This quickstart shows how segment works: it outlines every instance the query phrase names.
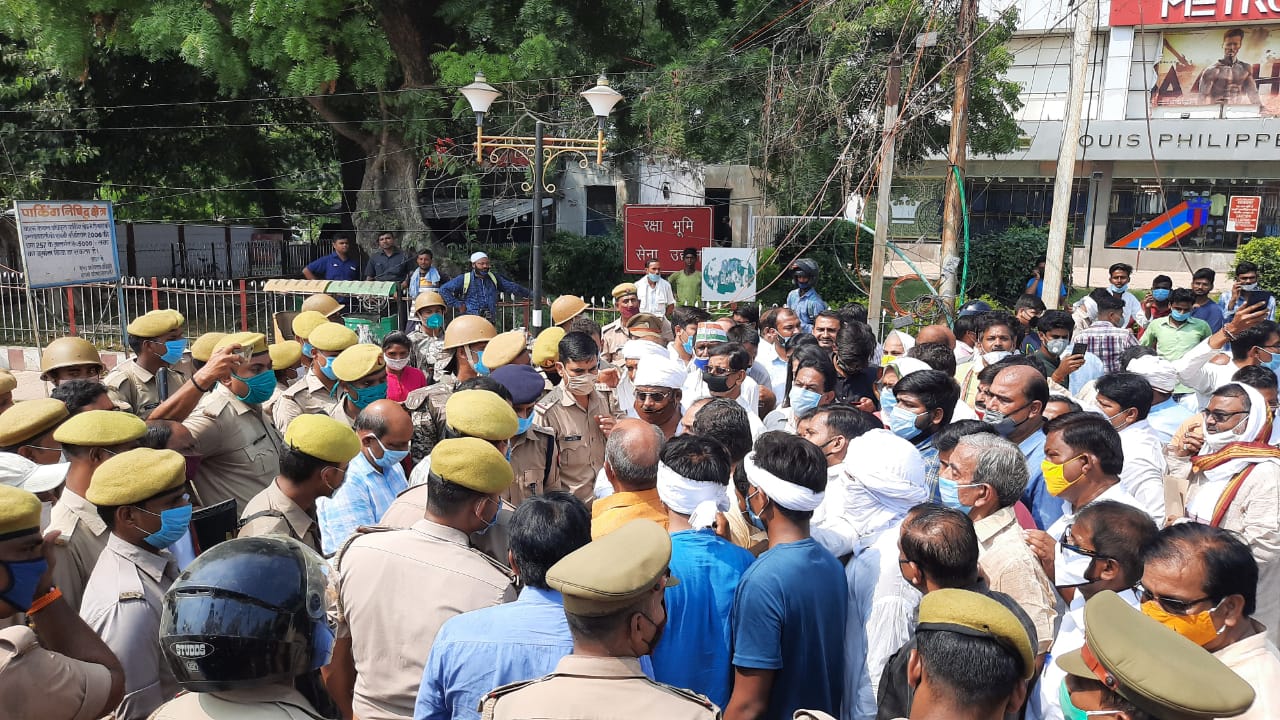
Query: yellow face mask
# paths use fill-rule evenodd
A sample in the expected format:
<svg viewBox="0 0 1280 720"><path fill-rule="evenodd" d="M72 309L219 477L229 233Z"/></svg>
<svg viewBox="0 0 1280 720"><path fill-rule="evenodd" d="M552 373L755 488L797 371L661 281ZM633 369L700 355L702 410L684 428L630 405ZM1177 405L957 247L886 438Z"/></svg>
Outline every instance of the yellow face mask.
<svg viewBox="0 0 1280 720"><path fill-rule="evenodd" d="M1084 475L1083 471L1073 479L1069 481L1065 478L1065 466L1071 462L1086 455L1082 453L1060 464L1047 460L1043 460L1041 465L1047 491L1054 496L1058 496L1080 479Z"/></svg>
<svg viewBox="0 0 1280 720"><path fill-rule="evenodd" d="M1192 615L1177 615L1169 613L1162 608L1156 600L1149 600L1141 604L1141 609L1143 613L1198 645L1203 646L1213 640L1220 632L1216 627L1211 614L1216 608Z"/></svg>

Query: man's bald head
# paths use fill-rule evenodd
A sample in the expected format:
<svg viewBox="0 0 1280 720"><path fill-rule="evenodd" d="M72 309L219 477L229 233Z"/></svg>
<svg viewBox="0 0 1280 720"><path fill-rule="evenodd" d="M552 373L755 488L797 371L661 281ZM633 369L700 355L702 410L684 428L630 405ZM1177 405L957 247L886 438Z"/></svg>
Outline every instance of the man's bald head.
<svg viewBox="0 0 1280 720"><path fill-rule="evenodd" d="M954 351L956 343L956 338L951 329L944 325L929 325L922 328L917 334L916 339L918 344L931 343L945 345Z"/></svg>
<svg viewBox="0 0 1280 720"><path fill-rule="evenodd" d="M409 414L399 403L386 399L373 402L361 411L353 423L354 429L359 433L363 434L367 432L381 439L406 435L411 437L413 432L412 421Z"/></svg>
<svg viewBox="0 0 1280 720"><path fill-rule="evenodd" d="M1044 375L1034 367L1027 365L1015 365L1002 370L995 376L988 393L1021 398L1021 402L1032 402L1039 401L1042 407L1048 401L1049 391Z"/></svg>
<svg viewBox="0 0 1280 720"><path fill-rule="evenodd" d="M656 477L660 454L664 443L664 437L659 427L638 419L629 418L618 421L609 436L605 447L605 465L606 475L619 491L640 491L656 488Z"/></svg>

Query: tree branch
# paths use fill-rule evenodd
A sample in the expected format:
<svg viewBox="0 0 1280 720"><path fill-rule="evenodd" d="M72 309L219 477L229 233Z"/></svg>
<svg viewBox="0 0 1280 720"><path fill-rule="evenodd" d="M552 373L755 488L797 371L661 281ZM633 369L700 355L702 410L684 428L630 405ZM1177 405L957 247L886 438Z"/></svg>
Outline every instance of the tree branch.
<svg viewBox="0 0 1280 720"><path fill-rule="evenodd" d="M359 124L341 116L330 106L325 97L312 95L306 98L307 101L321 118L329 123L330 129L357 144L368 154L372 155L378 150L378 139L372 134L361 129Z"/></svg>

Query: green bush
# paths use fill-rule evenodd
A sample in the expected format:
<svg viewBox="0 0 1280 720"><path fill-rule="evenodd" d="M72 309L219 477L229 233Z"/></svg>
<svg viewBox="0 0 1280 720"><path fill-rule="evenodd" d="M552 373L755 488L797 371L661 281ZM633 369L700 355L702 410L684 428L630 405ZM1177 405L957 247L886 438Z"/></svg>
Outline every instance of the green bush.
<svg viewBox="0 0 1280 720"><path fill-rule="evenodd" d="M587 237L567 232L557 232L544 243L544 290L548 295L575 294L585 297L608 297L613 287L626 280L636 278L624 275L622 238L619 231L608 236L598 237Z"/></svg>
<svg viewBox="0 0 1280 720"><path fill-rule="evenodd" d="M1273 292L1280 292L1280 237L1265 237L1253 239L1239 248L1236 255L1236 263L1247 261L1257 265L1259 269L1259 282L1260 286Z"/></svg>
<svg viewBox="0 0 1280 720"><path fill-rule="evenodd" d="M1047 247L1047 228L1019 225L1010 227L1001 232L981 237L971 244L969 259L969 290L967 294L970 298L989 296L999 301L1000 305L1011 306L1019 296L1025 292L1026 284L1038 262L1045 258ZM1069 278L1071 270L1070 259L1068 255L1063 258L1063 278Z"/></svg>
<svg viewBox="0 0 1280 720"><path fill-rule="evenodd" d="M758 256L757 288L764 289L796 259L809 258L816 262L820 270L817 290L830 307L839 308L852 303L866 304L867 298L862 274L869 268L873 239L869 233L846 221L837 221L828 225L826 219L812 220L799 230L779 253L773 248L760 249ZM763 307L785 304L787 295L795 286L789 278L783 277L766 290L762 290L756 299Z"/></svg>

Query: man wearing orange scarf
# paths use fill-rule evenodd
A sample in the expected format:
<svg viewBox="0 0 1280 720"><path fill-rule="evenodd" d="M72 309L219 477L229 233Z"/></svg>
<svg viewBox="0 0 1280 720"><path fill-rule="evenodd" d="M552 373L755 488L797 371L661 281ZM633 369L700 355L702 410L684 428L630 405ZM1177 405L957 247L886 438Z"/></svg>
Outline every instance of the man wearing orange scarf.
<svg viewBox="0 0 1280 720"><path fill-rule="evenodd" d="M1259 567L1257 619L1267 627L1268 636L1274 642L1280 639L1280 450L1267 444L1270 437L1273 419L1262 395L1255 389L1241 383L1231 383L1215 389L1204 415L1204 433L1187 433L1183 442L1170 445L1167 453L1170 480L1176 483L1186 477L1187 488L1186 515L1189 519L1235 532L1247 543Z"/></svg>

